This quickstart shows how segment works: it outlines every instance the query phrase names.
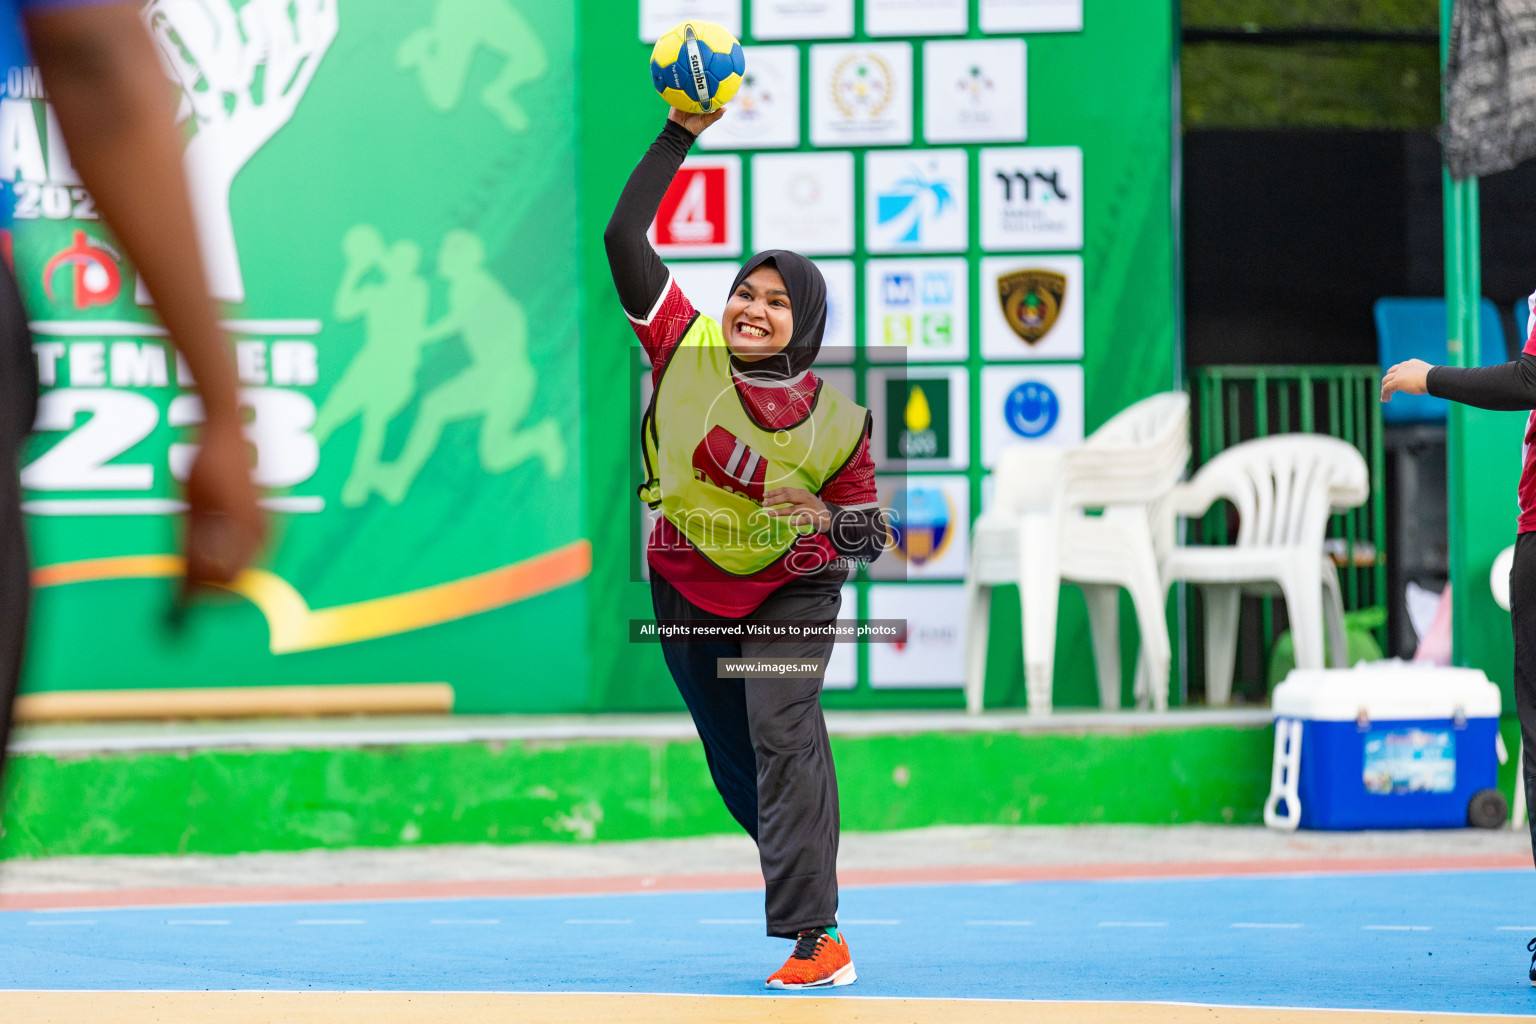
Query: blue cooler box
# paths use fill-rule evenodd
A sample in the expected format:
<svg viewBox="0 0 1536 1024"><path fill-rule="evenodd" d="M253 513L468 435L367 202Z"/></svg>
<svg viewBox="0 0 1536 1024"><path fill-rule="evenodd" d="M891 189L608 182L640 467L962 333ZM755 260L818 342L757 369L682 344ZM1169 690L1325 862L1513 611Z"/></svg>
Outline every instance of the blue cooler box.
<svg viewBox="0 0 1536 1024"><path fill-rule="evenodd" d="M1294 670L1272 693L1276 723L1275 759L1271 793L1265 807L1265 823L1277 828L1348 829L1461 827L1468 825L1469 806L1475 794L1495 787L1499 757L1498 721L1501 709L1501 691L1479 670L1416 667L1400 663L1382 663L1341 670Z"/></svg>

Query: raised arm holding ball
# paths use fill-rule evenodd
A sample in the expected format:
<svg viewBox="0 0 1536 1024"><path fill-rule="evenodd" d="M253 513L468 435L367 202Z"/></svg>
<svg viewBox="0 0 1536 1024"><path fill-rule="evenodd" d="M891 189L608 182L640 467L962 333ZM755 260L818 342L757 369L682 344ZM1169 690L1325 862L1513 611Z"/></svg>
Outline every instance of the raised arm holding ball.
<svg viewBox="0 0 1536 1024"><path fill-rule="evenodd" d="M664 36L652 68L658 90L676 106L624 189L603 237L619 299L653 366L654 397L640 430L647 478L640 497L660 513L647 548L656 619L687 623L791 622L814 629L836 621L851 560L872 560L883 547L885 532L877 505L868 412L818 378L812 368L820 348L827 312L826 284L812 260L784 249L760 252L744 263L726 295L686 297L646 238L648 226L696 137L724 115L716 87L722 77L676 72L680 60L697 70L739 45L718 27L692 23ZM836 928L839 813L835 772L819 698L832 641L824 635L778 644L759 640L663 641L663 654L705 746L713 780L731 814L758 844L765 884L767 933L796 941L792 956L767 982L769 987L795 989L849 984L856 978L846 940ZM796 676L762 673L721 679L716 663L720 659L799 660L822 668Z"/></svg>

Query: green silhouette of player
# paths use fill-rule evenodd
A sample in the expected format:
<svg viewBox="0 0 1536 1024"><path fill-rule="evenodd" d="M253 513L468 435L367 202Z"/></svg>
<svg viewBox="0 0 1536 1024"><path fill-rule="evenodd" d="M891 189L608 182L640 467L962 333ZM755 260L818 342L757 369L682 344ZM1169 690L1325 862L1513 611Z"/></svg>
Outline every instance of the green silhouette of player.
<svg viewBox="0 0 1536 1024"><path fill-rule="evenodd" d="M422 251L414 242L400 241L387 248L381 234L369 224L352 227L342 240L346 267L335 297L334 314L341 323L363 318L366 340L321 408L313 433L322 445L337 428L360 416L361 434L351 471L341 493L341 503L349 508L364 504L372 491L382 489L386 467L381 458L388 425L413 399L423 346L450 333L427 327L430 288L419 272Z"/></svg>
<svg viewBox="0 0 1536 1024"><path fill-rule="evenodd" d="M447 282L448 313L430 330L433 338L458 333L471 360L468 368L425 395L405 448L385 477L386 486L377 488L387 501L399 504L436 447L448 422L483 416L477 447L481 466L488 473L502 473L532 458L540 459L549 478L563 475L567 452L558 424L550 418L523 429L536 389L538 377L528 355L528 323L523 306L504 291L498 281L484 269L484 248L477 236L456 228L445 235L437 257L437 275Z"/></svg>
<svg viewBox="0 0 1536 1024"><path fill-rule="evenodd" d="M520 133L529 130L528 115L512 96L519 87L544 77L550 66L543 45L521 13L504 0L438 0L431 25L417 30L404 40L397 51L397 65L404 70L415 69L430 105L444 114L458 106L475 55L481 46L504 59L500 72L482 91L479 99L511 131Z"/></svg>

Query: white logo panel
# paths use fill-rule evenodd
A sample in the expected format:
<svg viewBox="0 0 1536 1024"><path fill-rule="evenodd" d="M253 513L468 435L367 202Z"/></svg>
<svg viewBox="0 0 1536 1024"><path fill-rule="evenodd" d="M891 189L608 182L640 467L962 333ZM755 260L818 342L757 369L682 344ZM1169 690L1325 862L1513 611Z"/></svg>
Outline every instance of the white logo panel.
<svg viewBox="0 0 1536 1024"><path fill-rule="evenodd" d="M704 150L793 148L800 143L800 50L793 46L748 46L744 48L747 70L740 88L729 104L725 115L698 138L698 146Z"/></svg>
<svg viewBox="0 0 1536 1024"><path fill-rule="evenodd" d="M969 561L970 505L970 481L965 475L912 475L879 477L877 483L880 504L890 518L893 546L887 548L868 568L870 579L964 579Z"/></svg>
<svg viewBox="0 0 1536 1024"><path fill-rule="evenodd" d="M742 36L741 0L640 0L640 37L642 42L653 43L678 23L688 20L710 21L720 25L738 39Z"/></svg>
<svg viewBox="0 0 1536 1024"><path fill-rule="evenodd" d="M667 265L675 281L685 296L700 313L716 321L722 317L732 283L740 267L738 263L726 261L671 261Z"/></svg>
<svg viewBox="0 0 1536 1024"><path fill-rule="evenodd" d="M979 23L985 33L1074 32L1083 30L1083 0L980 0Z"/></svg>
<svg viewBox="0 0 1536 1024"><path fill-rule="evenodd" d="M869 589L869 617L907 620L907 640L904 644L869 643L871 686L876 687L926 687L941 688L962 687L964 680L963 649L966 606L964 585L959 584L874 584Z"/></svg>
<svg viewBox="0 0 1536 1024"><path fill-rule="evenodd" d="M739 256L742 250L741 211L741 157L733 155L686 158L664 196L647 234L657 252L664 257Z"/></svg>
<svg viewBox="0 0 1536 1024"><path fill-rule="evenodd" d="M813 261L821 271L827 290L827 314L821 350L817 360L818 364L846 364L853 362L855 341L854 332L855 298L854 267L852 260L823 260ZM851 399L855 392L851 389L844 393Z"/></svg>
<svg viewBox="0 0 1536 1024"><path fill-rule="evenodd" d="M912 126L913 91L912 46L906 43L880 44L826 44L811 46L811 142L817 146L880 145L910 145L913 139Z"/></svg>
<svg viewBox="0 0 1536 1024"><path fill-rule="evenodd" d="M986 251L1075 251L1083 246L1083 165L1080 147L1013 147L981 150L979 181L982 247Z"/></svg>
<svg viewBox="0 0 1536 1024"><path fill-rule="evenodd" d="M1041 444L1069 447L1081 444L1084 436L1084 377L1082 367L1077 365L1040 365L1034 366L983 368L981 381L982 463L988 469L995 467L998 456L1004 447L1014 444Z"/></svg>
<svg viewBox="0 0 1536 1024"><path fill-rule="evenodd" d="M866 33L871 36L962 35L968 30L969 0L865 0L864 25Z"/></svg>
<svg viewBox="0 0 1536 1024"><path fill-rule="evenodd" d="M853 36L854 8L853 0L752 0L752 36L759 40L841 38Z"/></svg>
<svg viewBox="0 0 1536 1024"><path fill-rule="evenodd" d="M854 247L853 154L846 152L754 155L753 159L752 243L755 250L786 249L812 255L852 253Z"/></svg>
<svg viewBox="0 0 1536 1024"><path fill-rule="evenodd" d="M871 454L879 472L967 469L970 449L969 372L966 367L914 366L903 368L872 369L867 373L864 405L871 411L872 421ZM901 408L891 408L892 400L902 403ZM923 396L919 399L913 394L919 390Z"/></svg>
<svg viewBox="0 0 1536 1024"><path fill-rule="evenodd" d="M969 277L967 260L962 257L941 258L870 259L865 266L865 344L868 357L875 361L963 361L969 353Z"/></svg>
<svg viewBox="0 0 1536 1024"><path fill-rule="evenodd" d="M928 142L1022 142L1026 136L1026 48L1023 40L950 41L924 43L924 136Z"/></svg>
<svg viewBox="0 0 1536 1024"><path fill-rule="evenodd" d="M822 689L853 689L857 683L857 655L859 643L833 643L828 659ZM837 616L839 620L851 621L858 619L856 589L851 583L842 587L840 608Z"/></svg>
<svg viewBox="0 0 1536 1024"><path fill-rule="evenodd" d="M968 247L969 231L967 155L963 149L869 152L865 157L865 207L866 246L871 253L963 251Z"/></svg>
<svg viewBox="0 0 1536 1024"><path fill-rule="evenodd" d="M980 261L981 343L983 357L990 360L1065 360L1082 358L1084 350L1084 327L1085 289L1082 257L1074 256L1015 256L985 257ZM1032 343L1026 336L1036 336Z"/></svg>

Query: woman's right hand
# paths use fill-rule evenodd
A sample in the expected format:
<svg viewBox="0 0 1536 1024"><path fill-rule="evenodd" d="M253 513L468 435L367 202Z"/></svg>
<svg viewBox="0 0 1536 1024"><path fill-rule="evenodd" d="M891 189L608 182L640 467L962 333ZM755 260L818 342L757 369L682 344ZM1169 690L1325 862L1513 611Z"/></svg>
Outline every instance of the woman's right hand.
<svg viewBox="0 0 1536 1024"><path fill-rule="evenodd" d="M722 107L710 113L688 114L674 107L669 109L668 120L678 124L696 137L704 130L719 120L724 113L726 108Z"/></svg>

